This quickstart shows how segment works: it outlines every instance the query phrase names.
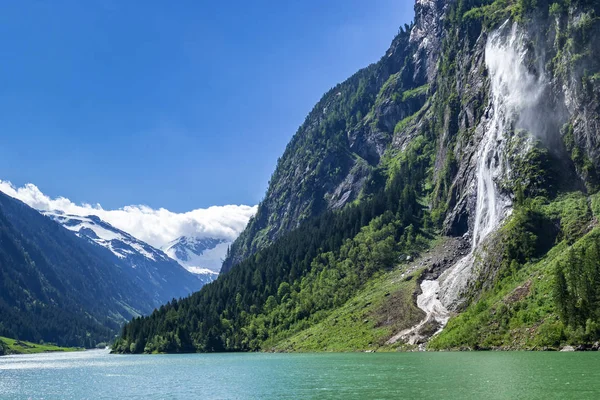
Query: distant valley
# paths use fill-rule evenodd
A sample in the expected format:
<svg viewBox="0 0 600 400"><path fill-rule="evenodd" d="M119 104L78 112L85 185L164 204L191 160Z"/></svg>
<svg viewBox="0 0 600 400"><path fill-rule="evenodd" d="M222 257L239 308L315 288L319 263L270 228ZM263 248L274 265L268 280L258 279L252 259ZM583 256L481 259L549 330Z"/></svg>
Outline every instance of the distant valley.
<svg viewBox="0 0 600 400"><path fill-rule="evenodd" d="M122 323L132 318L147 314L162 305L200 290L202 286L215 280L236 231L228 229L229 238L206 237L206 232L192 233L167 241L161 246L154 246L133 235L147 232L154 233L154 237L169 237L166 233L161 236L160 226L148 227L153 221L141 221L132 225L131 232L121 229L92 213L99 210L89 207L70 208L74 211L90 211L87 215L71 214L51 206L65 205L64 198L54 203L31 184L18 190L6 182L0 181L0 245L0 336L30 341L55 343L62 346L91 347L111 341ZM243 213L231 213L242 220L238 225L243 227L247 218ZM116 211L118 217L132 217L123 211ZM252 207L244 207L243 212L252 214ZM202 220L194 220L193 225L202 227ZM110 218L115 216L109 212L104 212ZM182 218L176 214L172 214L173 219Z"/></svg>
<svg viewBox="0 0 600 400"><path fill-rule="evenodd" d="M159 265L169 264L172 270L184 269L188 272L194 274L202 284L208 283L215 279L218 274L223 257L216 246L224 241L217 239L193 239L184 237L180 238L172 244L165 246L165 251L155 248L93 215L82 217L55 211L44 211L43 214L51 218L79 236L86 239L107 249L120 260L136 270L144 270L146 275L150 277L150 281L159 284L160 279L152 276L154 272L159 270ZM194 240L206 242L206 247L188 247L188 243L193 243ZM217 254L213 256L217 260L212 260L210 256L203 257L204 253L212 252ZM177 286L182 289L186 288L185 284L181 283ZM197 286L192 281L192 287ZM194 258L187 254L193 254ZM207 265L203 262L207 259ZM214 268L209 270L208 266ZM178 258L178 256L188 258Z"/></svg>

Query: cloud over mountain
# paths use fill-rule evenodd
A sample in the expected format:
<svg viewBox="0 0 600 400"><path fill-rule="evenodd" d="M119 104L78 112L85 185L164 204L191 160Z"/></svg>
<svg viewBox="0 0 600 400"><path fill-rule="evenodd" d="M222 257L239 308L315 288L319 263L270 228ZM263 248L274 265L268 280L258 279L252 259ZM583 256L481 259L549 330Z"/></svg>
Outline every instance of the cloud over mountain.
<svg viewBox="0 0 600 400"><path fill-rule="evenodd" d="M114 210L106 210L99 204L76 204L64 197L51 198L43 193L38 187L30 183L20 187L16 187L10 182L0 180L0 190L10 196L18 199L36 209L44 211L58 211L79 216L96 215L116 227L155 247L159 247L181 236L206 237L224 239L231 242L241 233L251 216L255 214L257 206L236 205L214 206L203 209L197 209L183 213L176 213L163 208L156 209L143 205L133 205Z"/></svg>

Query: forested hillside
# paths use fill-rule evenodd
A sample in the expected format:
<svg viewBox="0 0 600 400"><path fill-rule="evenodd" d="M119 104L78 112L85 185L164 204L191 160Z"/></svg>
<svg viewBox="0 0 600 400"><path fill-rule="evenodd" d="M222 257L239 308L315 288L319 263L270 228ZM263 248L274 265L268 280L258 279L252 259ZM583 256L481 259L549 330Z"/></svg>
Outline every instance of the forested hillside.
<svg viewBox="0 0 600 400"><path fill-rule="evenodd" d="M298 227L301 222L330 210L340 209L360 197L362 189L372 178L399 121L413 114L421 108L426 98L427 88L424 77L415 71L416 66L412 56L415 47L409 42L411 26L402 26L386 55L378 62L358 72L348 80L327 92L311 112L286 148L271 179L265 199L260 203L257 213L251 220L245 230L232 246L221 272L226 272L235 264L268 245L285 233Z"/></svg>
<svg viewBox="0 0 600 400"><path fill-rule="evenodd" d="M308 116L279 161L264 201L240 238L234 243L219 279L190 297L164 306L148 317L136 318L124 328L113 349L118 352L188 352L199 351L393 349L429 345L430 349L463 348L554 348L566 343L586 345L600 338L596 306L600 286L597 244L599 142L600 53L600 3L583 0L416 0L414 24L401 28L386 56L328 92ZM336 341L341 332L348 341Z"/></svg>
<svg viewBox="0 0 600 400"><path fill-rule="evenodd" d="M125 321L142 313L149 313L153 309L152 296L142 291L112 258L106 256L101 249L77 237L58 224L17 200L0 193L0 335L38 343L42 341L67 346L94 347L97 343L110 341L121 324Z"/></svg>

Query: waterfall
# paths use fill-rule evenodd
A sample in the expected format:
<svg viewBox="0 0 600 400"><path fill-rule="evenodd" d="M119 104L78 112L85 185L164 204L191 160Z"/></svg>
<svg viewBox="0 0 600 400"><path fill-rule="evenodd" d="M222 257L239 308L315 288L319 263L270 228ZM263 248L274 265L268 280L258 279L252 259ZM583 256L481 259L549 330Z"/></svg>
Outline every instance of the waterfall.
<svg viewBox="0 0 600 400"><path fill-rule="evenodd" d="M510 166L507 159L508 143L514 129L526 129L534 135L542 135L543 125L537 122L539 104L545 87L544 76L536 76L527 66L528 61L534 59L527 44L527 38L517 25L507 21L496 31L489 35L486 46L485 61L490 79L490 99L485 118L482 118L477 130L481 136L477 150L475 181L476 206L471 233L471 251L447 270L435 281L426 280L421 283L422 294L417 298L417 304L427 315L419 324L396 335L392 340L397 340L401 337L413 344L420 338L419 329L425 324L433 319L443 328L447 322L452 310L456 310L462 300L461 295L471 279L476 250L485 238L499 227L512 210L512 202L508 194L500 192L498 182L502 179L510 179ZM526 147L520 151L527 151Z"/></svg>
<svg viewBox="0 0 600 400"><path fill-rule="evenodd" d="M535 112L544 88L544 77L536 77L526 66L530 51L527 46L525 37L516 24L510 26L507 20L499 30L490 35L486 47L485 61L490 77L491 104L488 111L492 116L484 126L484 133L477 152L477 199L474 226L472 233L472 250L474 251L484 238L497 228L510 211L511 202L508 196L499 193L496 181L501 178L508 178L511 169L506 160L507 140L513 129L518 127L526 129L537 135L534 119Z"/></svg>
<svg viewBox="0 0 600 400"><path fill-rule="evenodd" d="M516 23L511 25L508 21L489 36L486 44L485 61L490 79L490 103L487 110L488 117L481 121L482 136L477 150L476 179L476 203L471 248L471 252L440 276L440 300L448 309L456 309L461 301L461 293L471 279L475 252L478 246L488 235L496 230L511 212L512 202L509 196L498 189L498 182L503 179L510 180L510 167L507 158L509 140L515 129L527 129L532 135L541 136L542 125L535 120L539 113L540 101L545 88L545 76L535 76L527 66L528 61L534 59L530 49L527 45L527 38ZM530 141L518 151L527 152Z"/></svg>

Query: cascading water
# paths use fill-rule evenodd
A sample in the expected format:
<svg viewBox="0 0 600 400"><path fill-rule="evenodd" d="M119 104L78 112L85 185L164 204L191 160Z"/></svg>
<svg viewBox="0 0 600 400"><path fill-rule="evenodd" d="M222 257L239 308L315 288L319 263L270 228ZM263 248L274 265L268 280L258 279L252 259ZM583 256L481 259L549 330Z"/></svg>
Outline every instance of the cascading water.
<svg viewBox="0 0 600 400"><path fill-rule="evenodd" d="M477 158L477 201L474 227L472 234L472 249L474 250L483 239L496 229L509 212L511 204L511 200L498 192L495 181L508 175L510 168L506 160L507 136L516 126L532 130L533 126L524 117L529 117L535 110L544 89L544 78L534 76L525 65L530 50L526 47L526 39L515 23L507 33L509 26L507 21L500 29L489 37L486 49L486 63L490 76L491 85L490 89L492 97L490 107L492 117L485 125L484 134L480 143Z"/></svg>
<svg viewBox="0 0 600 400"><path fill-rule="evenodd" d="M442 327L448 322L451 311L457 308L461 300L461 294L471 278L476 249L487 236L496 230L510 213L512 204L509 196L500 192L496 183L501 179L508 179L510 171L507 156L508 139L515 128L524 128L536 135L534 121L537 106L544 90L544 76L536 77L527 67L526 63L530 56L525 35L520 30L516 24L511 25L508 21L487 38L485 61L490 77L490 101L487 112L488 118L482 120L477 132L482 132L477 152L476 177L476 203L471 248L469 254L463 258L434 281L426 280L421 283L422 294L417 298L417 304L427 315L421 323L396 335L393 339L404 339L413 344L420 337L419 332L422 326L433 319Z"/></svg>
<svg viewBox="0 0 600 400"><path fill-rule="evenodd" d="M503 220L510 214L512 203L509 197L498 190L497 182L503 179L509 179L510 166L507 160L508 139L515 128L525 128L535 135L540 135L533 122L545 85L544 76L536 77L527 67L527 61L531 55L525 37L516 24L510 25L508 21L488 38L485 59L490 78L490 92L491 96L488 114L492 117L482 121L483 134L478 147L477 158L476 179L477 189L475 215L472 236L471 252L440 277L440 300L448 309L456 309L460 302L461 292L466 286L471 277L475 251L480 243L500 226ZM520 151L528 151L525 147Z"/></svg>
<svg viewBox="0 0 600 400"><path fill-rule="evenodd" d="M418 343L422 338L420 332L422 328L430 323L437 323L441 330L450 318L450 314L444 305L440 301L438 295L440 288L438 280L426 280L421 283L422 294L417 297L417 306L426 313L425 318L418 324L400 332L388 340L388 344L393 344L402 339L407 343L413 345Z"/></svg>

